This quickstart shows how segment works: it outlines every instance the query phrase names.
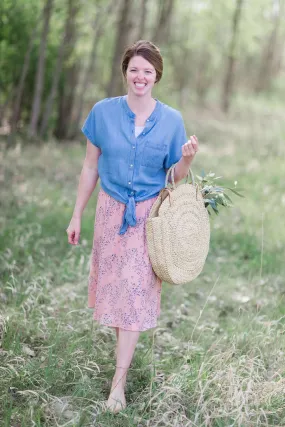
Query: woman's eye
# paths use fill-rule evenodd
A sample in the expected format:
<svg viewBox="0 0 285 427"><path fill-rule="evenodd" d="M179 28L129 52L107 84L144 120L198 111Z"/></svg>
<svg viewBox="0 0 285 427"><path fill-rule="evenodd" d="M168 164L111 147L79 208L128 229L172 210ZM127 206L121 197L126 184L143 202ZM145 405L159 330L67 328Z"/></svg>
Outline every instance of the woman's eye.
<svg viewBox="0 0 285 427"><path fill-rule="evenodd" d="M152 74L153 72L149 70L146 70L145 73L148 74ZM134 69L130 69L130 72L135 72L138 70Z"/></svg>

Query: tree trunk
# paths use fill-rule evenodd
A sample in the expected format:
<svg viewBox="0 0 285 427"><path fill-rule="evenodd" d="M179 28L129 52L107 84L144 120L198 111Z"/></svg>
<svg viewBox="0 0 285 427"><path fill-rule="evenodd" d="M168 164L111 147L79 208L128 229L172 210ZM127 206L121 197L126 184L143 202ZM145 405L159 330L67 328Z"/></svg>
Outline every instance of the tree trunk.
<svg viewBox="0 0 285 427"><path fill-rule="evenodd" d="M207 94L211 86L216 75L215 70L211 66L212 62L213 63L211 55L208 51L201 51L200 56L197 62L199 67L197 69L195 87L199 105L204 107L205 103Z"/></svg>
<svg viewBox="0 0 285 427"><path fill-rule="evenodd" d="M95 20L94 27L94 35L93 42L88 64L83 76L83 82L81 90L79 96L78 104L77 113L73 122L72 128L70 133L70 137L72 140L75 136L80 126L81 121L84 97L93 74L96 66L96 56L98 44L100 40L105 29L103 25L106 25L106 19L102 20L106 16L111 16L115 5L112 0L106 8L100 8Z"/></svg>
<svg viewBox="0 0 285 427"><path fill-rule="evenodd" d="M228 63L226 72L223 89L222 104L222 108L225 113L229 110L230 102L230 98L232 94L234 78L234 71L236 60L236 48L238 37L238 28L241 18L241 13L243 4L243 0L237 0L235 11L233 17L232 37L231 42L229 48L228 59Z"/></svg>
<svg viewBox="0 0 285 427"><path fill-rule="evenodd" d="M38 117L39 119L41 105L43 86L44 81L45 65L46 52L47 36L48 36L50 19L53 5L53 0L46 0L45 6L43 12L43 28L40 47L36 79L34 94L32 110L30 123L29 130L29 136L31 137L36 135L37 131Z"/></svg>
<svg viewBox="0 0 285 427"><path fill-rule="evenodd" d="M155 44L159 45L167 43L170 37L170 28L171 18L174 6L174 0L161 0L159 8L158 13L157 25L155 26L152 39Z"/></svg>
<svg viewBox="0 0 285 427"><path fill-rule="evenodd" d="M179 108L183 109L188 96L191 90L189 87L189 82L192 80L191 75L191 66L189 67L192 52L186 45L181 42L181 40L176 40L179 45L179 50L176 45L170 45L169 51L168 53L170 62L176 65L175 70L175 78L173 81L173 89L177 92L177 96L178 104ZM185 73L185 69L190 70Z"/></svg>
<svg viewBox="0 0 285 427"><path fill-rule="evenodd" d="M110 79L107 91L107 97L123 95L124 89L120 68L121 57L126 47L127 46L130 28L130 15L132 3L132 0L123 0L123 1L117 28L116 40L114 48L114 53L112 62L111 73Z"/></svg>
<svg viewBox="0 0 285 427"><path fill-rule="evenodd" d="M59 87L58 100L58 112L56 128L54 134L59 139L65 139L68 137L68 133L70 126L73 107L75 96L75 90L77 83L79 66L78 62L75 63L71 60L76 42L77 32L76 17L78 13L80 5L74 0L69 0L68 5L68 11L66 31L66 41L65 45L63 63L66 64L63 68L62 77L62 81Z"/></svg>
<svg viewBox="0 0 285 427"><path fill-rule="evenodd" d="M281 41L280 40L279 47L279 54L277 60L276 58L276 63L274 69L274 75L276 76L281 72L283 65L284 57L283 53L285 50L285 40Z"/></svg>
<svg viewBox="0 0 285 427"><path fill-rule="evenodd" d="M0 105L0 125L3 122L5 117L7 116L6 111L9 111L10 103L11 105L13 100L16 90L15 86L14 89L10 90L6 99L3 104Z"/></svg>
<svg viewBox="0 0 285 427"><path fill-rule="evenodd" d="M273 27L272 31L269 37L267 45L262 56L259 75L257 82L256 89L256 93L269 89L270 83L272 79L273 75L278 67L278 34L281 17L283 13L284 2L280 4L279 0L274 0L273 5L273 10L275 10ZM280 53L280 57L282 57L282 50Z"/></svg>
<svg viewBox="0 0 285 427"><path fill-rule="evenodd" d="M147 8L148 0L141 0L140 11L140 18L137 35L137 40L141 40L145 38L145 29L147 14Z"/></svg>
<svg viewBox="0 0 285 427"><path fill-rule="evenodd" d="M59 95L58 107L58 111L57 126L55 130L55 136L59 139L63 140L69 138L69 130L71 125L71 121L73 108L75 97L75 90L78 80L79 64L74 64L66 70L65 83L60 86Z"/></svg>
<svg viewBox="0 0 285 427"><path fill-rule="evenodd" d="M48 97L46 103L41 125L40 132L40 137L44 137L46 133L53 106L53 104L58 88L59 81L67 45L67 40L69 32L69 28L70 22L73 18L72 14L73 12L72 5L72 1L68 0L68 13L66 19L65 27L63 36L61 44L58 53L58 55L53 75L52 86Z"/></svg>
<svg viewBox="0 0 285 427"><path fill-rule="evenodd" d="M10 135L12 136L16 130L18 121L19 121L20 115L21 103L24 89L25 81L27 76L30 63L31 54L35 39L37 35L39 20L35 28L34 28L30 38L29 44L25 56L21 74L19 82L16 91L16 98L13 107L12 115L10 120L10 124L11 128Z"/></svg>

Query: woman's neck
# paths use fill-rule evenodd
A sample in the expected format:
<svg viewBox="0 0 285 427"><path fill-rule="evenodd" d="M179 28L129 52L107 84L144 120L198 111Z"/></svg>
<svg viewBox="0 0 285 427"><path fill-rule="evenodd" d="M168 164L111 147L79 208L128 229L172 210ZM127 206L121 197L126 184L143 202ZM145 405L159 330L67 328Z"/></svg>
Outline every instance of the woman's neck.
<svg viewBox="0 0 285 427"><path fill-rule="evenodd" d="M132 93L128 92L127 97L127 101L130 108L137 116L144 115L150 115L150 113L154 110L156 102L156 100L150 96L146 97L137 97L132 94Z"/></svg>

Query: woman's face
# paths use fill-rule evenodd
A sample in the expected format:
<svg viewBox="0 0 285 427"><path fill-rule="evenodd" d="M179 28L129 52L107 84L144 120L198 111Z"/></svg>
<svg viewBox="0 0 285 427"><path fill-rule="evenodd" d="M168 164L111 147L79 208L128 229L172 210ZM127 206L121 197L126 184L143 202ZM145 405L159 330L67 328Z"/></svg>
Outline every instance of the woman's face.
<svg viewBox="0 0 285 427"><path fill-rule="evenodd" d="M135 56L130 59L126 73L126 79L129 91L131 91L134 95L139 96L144 96L147 94L151 94L151 92L156 80L156 73L155 69L152 64L147 61L147 60L140 56Z"/></svg>

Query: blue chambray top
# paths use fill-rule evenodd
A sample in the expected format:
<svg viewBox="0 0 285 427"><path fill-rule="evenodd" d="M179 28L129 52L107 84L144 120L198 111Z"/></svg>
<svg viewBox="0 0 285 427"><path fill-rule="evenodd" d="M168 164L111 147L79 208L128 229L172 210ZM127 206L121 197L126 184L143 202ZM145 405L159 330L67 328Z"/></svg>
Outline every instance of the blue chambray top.
<svg viewBox="0 0 285 427"><path fill-rule="evenodd" d="M166 172L169 167L180 160L182 153L181 146L187 142L187 137L182 116L180 112L156 99L155 109L146 121L143 131L135 138L135 115L128 105L126 95L117 97L106 98L96 103L89 113L81 130L92 144L100 148L101 152L98 161L98 172L103 190L112 197L126 205L119 234L124 234L129 226L136 226L136 214L135 203L149 199L158 195L165 185Z"/></svg>

